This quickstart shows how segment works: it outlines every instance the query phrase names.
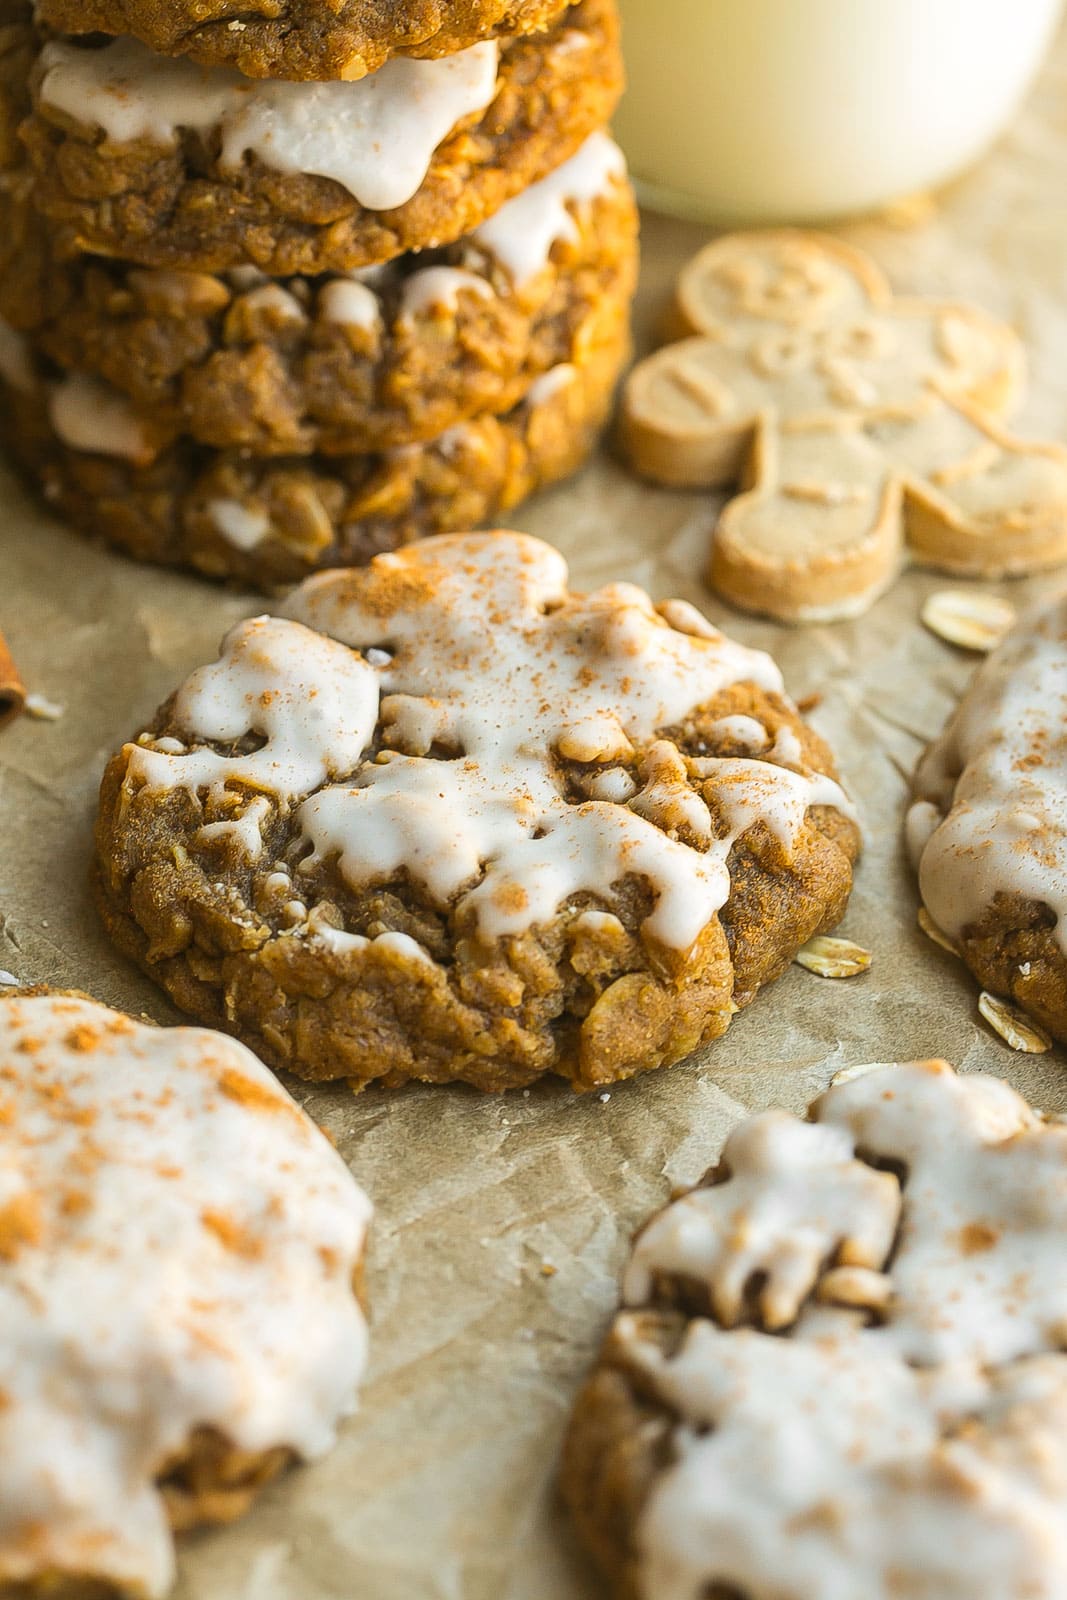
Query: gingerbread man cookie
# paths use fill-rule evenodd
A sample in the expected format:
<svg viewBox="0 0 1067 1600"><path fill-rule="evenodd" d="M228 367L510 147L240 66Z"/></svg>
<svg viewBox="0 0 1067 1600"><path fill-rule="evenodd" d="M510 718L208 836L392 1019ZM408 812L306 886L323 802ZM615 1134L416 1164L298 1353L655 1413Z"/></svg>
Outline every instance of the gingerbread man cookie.
<svg viewBox="0 0 1067 1600"><path fill-rule="evenodd" d="M905 558L949 572L984 577L1031 572L1067 560L1067 450L1056 444L1025 442L1007 431L1002 420L1020 397L1023 375L1023 350L1011 330L971 306L894 296L873 261L829 236L788 231L729 235L706 248L684 269L677 286L669 344L633 369L620 414L622 445L637 472L665 486L742 489L718 518L708 580L725 598L744 609L794 623L859 615L889 586Z"/></svg>

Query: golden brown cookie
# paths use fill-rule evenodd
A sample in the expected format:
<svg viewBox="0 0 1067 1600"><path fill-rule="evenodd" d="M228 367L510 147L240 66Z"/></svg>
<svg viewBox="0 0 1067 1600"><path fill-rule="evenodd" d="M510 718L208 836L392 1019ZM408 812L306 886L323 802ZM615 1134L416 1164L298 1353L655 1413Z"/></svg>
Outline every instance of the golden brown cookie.
<svg viewBox="0 0 1067 1600"><path fill-rule="evenodd" d="M252 0L211 0L207 6L200 0L39 0L39 18L59 33L132 34L160 54L189 56L202 63L230 65L251 78L312 79L359 79L396 56L437 57L452 54L482 40L543 31L561 15L571 0L405 0L383 5L380 0Z"/></svg>
<svg viewBox="0 0 1067 1600"><path fill-rule="evenodd" d="M0 314L62 368L94 374L125 394L141 416L152 418L164 435L184 435L208 446L249 450L256 456L369 452L431 440L471 416L510 410L539 376L571 359L584 345L583 329L630 295L635 277L637 216L621 153L605 134L597 133L562 167L517 197L472 235L441 251L409 255L359 276L269 280L248 267L214 275L167 269L132 268L91 256L58 261L48 248L47 227L9 183L0 196Z"/></svg>
<svg viewBox="0 0 1067 1600"><path fill-rule="evenodd" d="M240 450L219 451L181 439L173 443L114 390L83 374L44 384L21 372L24 386L12 386L10 370L0 390L4 442L15 461L41 489L50 506L75 527L142 560L191 567L204 574L271 589L294 581L317 568L366 562L375 554L423 536L483 522L578 468L593 448L611 407L617 377L628 353L627 300L604 301L576 337L572 360L543 374L511 412L464 420L434 441L367 455L258 458ZM0 373L7 364L0 346Z"/></svg>
<svg viewBox="0 0 1067 1600"><path fill-rule="evenodd" d="M371 1206L327 1140L256 1057L234 1041L202 1029L154 1028L74 993L0 987L0 1328L0 1591L5 1595L161 1599L174 1579L173 1532L239 1517L265 1483L296 1458L324 1454L354 1404L366 1357L366 1327L357 1294Z"/></svg>
<svg viewBox="0 0 1067 1600"><path fill-rule="evenodd" d="M565 1448L564 1491L582 1538L625 1600L734 1597L984 1600L1061 1595L1067 1585L1067 1357L1064 1353L1067 1128L1045 1120L1003 1081L928 1062L846 1069L802 1121L777 1108L745 1119L729 1134L719 1166L650 1221L637 1237L622 1285L623 1306L574 1412Z"/></svg>
<svg viewBox="0 0 1067 1600"><path fill-rule="evenodd" d="M984 577L1038 570L1067 561L1067 452L1060 445L1022 442L999 421L1019 395L1023 351L1012 331L968 305L896 298L872 261L827 235L769 232L726 236L708 247L682 272L670 331L679 338L637 366L628 380L621 416L621 445L636 470L653 481L684 488L741 488L718 518L708 580L724 597L740 607L793 623L859 615L889 586L905 557L946 571Z"/></svg>
<svg viewBox="0 0 1067 1600"><path fill-rule="evenodd" d="M1057 1038L1067 1043L1067 742L1063 700L1067 685L1067 602L1061 597L1044 610L1028 614L980 669L941 736L928 749L917 769L907 833L924 903L934 925L944 933L985 988L1018 1003Z"/></svg>
<svg viewBox="0 0 1067 1600"><path fill-rule="evenodd" d="M551 31L428 61L394 60L360 83L249 83L228 69L154 56L131 38L86 45L60 39L45 44L34 80L34 110L21 129L36 176L35 200L54 225L57 247L114 256L139 265L213 272L248 264L274 275L348 272L417 249L438 248L472 231L511 199L570 158L590 134L608 122L622 85L615 0L582 0Z"/></svg>
<svg viewBox="0 0 1067 1600"><path fill-rule="evenodd" d="M252 1041L272 1063L309 1079L450 1081L501 1091L554 1072L585 1091L676 1060L717 1036L811 935L834 925L847 903L859 834L825 746L801 721L770 658L732 643L683 602L653 603L629 583L572 594L562 557L536 539L502 532L427 540L355 570L319 574L289 597L284 613L239 624L224 641L219 661L197 671L107 767L96 832L98 903L110 936L187 1011Z"/></svg>

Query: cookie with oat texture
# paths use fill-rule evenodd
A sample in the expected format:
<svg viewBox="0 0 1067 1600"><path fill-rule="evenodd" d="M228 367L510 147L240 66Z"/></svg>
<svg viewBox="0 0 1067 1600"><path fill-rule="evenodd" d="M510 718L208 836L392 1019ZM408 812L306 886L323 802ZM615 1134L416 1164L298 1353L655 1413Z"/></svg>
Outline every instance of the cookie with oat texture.
<svg viewBox="0 0 1067 1600"><path fill-rule="evenodd" d="M430 441L473 416L508 412L547 371L581 357L606 306L628 299L636 276L637 213L621 152L606 134L595 133L571 160L517 197L472 234L439 251L412 253L355 277L339 274L271 280L249 267L213 274L133 267L92 255L64 259L51 246L49 225L32 208L32 184L0 181L0 316L60 370L95 376L125 396L142 419L214 449L234 448L260 456L369 453Z"/></svg>
<svg viewBox="0 0 1067 1600"><path fill-rule="evenodd" d="M297 1458L317 1457L332 1445L339 1422L353 1410L366 1356L366 1328L358 1296L370 1205L336 1152L257 1058L233 1040L202 1029L149 1027L80 995L38 989L0 990L0 1593L20 1597L125 1596L159 1600L174 1579L173 1532L239 1517L266 1482Z"/></svg>
<svg viewBox="0 0 1067 1600"><path fill-rule="evenodd" d="M96 832L97 899L110 934L187 1012L237 1033L273 1064L312 1079L464 1081L484 1089L510 1089L552 1072L587 1090L675 1061L718 1036L812 935L835 925L848 901L859 830L825 745L801 720L770 657L734 644L681 601L655 606L640 588L621 582L587 595L570 591L565 561L546 544L512 532L432 538L354 570L308 579L283 609L233 629L217 662L197 671L107 767Z"/></svg>
<svg viewBox="0 0 1067 1600"><path fill-rule="evenodd" d="M384 6L380 0L252 0L176 0L39 0L38 15L55 31L73 33L132 34L157 53L190 57L199 63L228 65L253 78L356 80L397 57L433 58L450 55L483 40L544 31L562 15L572 0L402 0Z"/></svg>
<svg viewBox="0 0 1067 1600"><path fill-rule="evenodd" d="M34 197L62 253L88 252L142 265L212 273L249 265L273 276L351 271L393 259L408 250L440 249L473 230L512 199L574 155L591 133L607 125L623 85L615 0L581 0L547 33L501 42L486 42L435 60L396 59L358 83L251 81L228 69L157 56L130 37L86 43L60 38L45 42L32 78L33 108L20 129L35 175Z"/></svg>
<svg viewBox="0 0 1067 1600"><path fill-rule="evenodd" d="M82 372L57 378L34 359L31 343L0 343L0 420L8 453L53 509L80 531L145 561L191 568L208 577L233 579L266 591L281 587L319 568L365 563L377 554L427 535L485 523L538 490L575 472L593 449L610 409L617 379L628 353L629 274L617 293L605 294L574 333L573 357L536 378L518 404L500 417L489 413L459 422L435 440L366 454L256 457L241 449L218 450L184 437L172 441L153 413L140 414L122 393Z"/></svg>
<svg viewBox="0 0 1067 1600"><path fill-rule="evenodd" d="M582 1538L625 1600L774 1596L776 1600L895 1600L904 1594L930 1600L1053 1600L1067 1588L1067 1274L1067 1127L1046 1120L998 1078L957 1074L945 1062L845 1070L803 1121L779 1109L748 1117L729 1135L719 1166L638 1233L623 1281L623 1301L593 1374L577 1401L565 1447L563 1488Z"/></svg>
<svg viewBox="0 0 1067 1600"><path fill-rule="evenodd" d="M978 671L940 736L928 748L917 767L906 827L907 840L927 912L986 989L1015 1001L1058 1039L1067 1042L1067 627L1067 600L1062 598L1028 613Z"/></svg>

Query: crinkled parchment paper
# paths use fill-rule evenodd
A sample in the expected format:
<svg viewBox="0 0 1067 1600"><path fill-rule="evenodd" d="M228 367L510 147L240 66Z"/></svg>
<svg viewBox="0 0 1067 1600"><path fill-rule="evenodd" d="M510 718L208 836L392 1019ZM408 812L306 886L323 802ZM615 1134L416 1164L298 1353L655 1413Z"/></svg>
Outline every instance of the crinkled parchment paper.
<svg viewBox="0 0 1067 1600"><path fill-rule="evenodd" d="M559 544L582 588L619 576L695 602L744 641L774 651L795 697L822 696L812 719L832 743L866 820L867 849L844 931L875 954L869 975L830 983L794 967L703 1057L589 1099L552 1084L496 1099L460 1089L296 1093L334 1137L378 1206L372 1261L373 1363L362 1409L329 1459L284 1478L241 1525L183 1543L180 1600L591 1600L601 1589L571 1542L554 1495L555 1456L569 1401L592 1358L615 1298L616 1277L631 1228L678 1183L694 1179L716 1155L727 1128L746 1111L776 1103L800 1109L844 1064L942 1054L968 1069L997 1071L1044 1108L1067 1109L1064 1055L1015 1056L979 1021L971 978L916 929L916 898L899 842L907 775L924 740L938 730L975 664L918 625L920 601L945 581L913 572L860 622L792 631L731 614L699 582L713 511L709 498L645 490L607 459L514 518L519 526ZM31 687L66 708L56 723L25 719L0 737L0 966L23 978L85 988L104 1000L170 1022L175 1016L150 985L109 951L85 890L95 787L107 755L194 665L211 658L224 628L263 602L129 563L71 537L3 475L0 623ZM1031 349L1032 384L1023 427L1067 439L1067 36L1011 136L929 211L850 227L847 236L873 252L901 290L969 296L1016 324ZM646 338L676 269L704 239L700 229L648 218L638 335ZM1057 580L1002 586L1020 604Z"/></svg>

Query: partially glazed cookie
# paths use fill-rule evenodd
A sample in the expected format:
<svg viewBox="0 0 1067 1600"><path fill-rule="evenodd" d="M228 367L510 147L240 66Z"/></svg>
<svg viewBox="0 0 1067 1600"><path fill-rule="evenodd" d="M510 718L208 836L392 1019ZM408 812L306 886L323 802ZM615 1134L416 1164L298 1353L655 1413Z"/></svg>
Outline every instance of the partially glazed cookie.
<svg viewBox="0 0 1067 1600"><path fill-rule="evenodd" d="M378 553L429 535L489 522L537 490L575 472L595 446L611 404L617 378L628 353L629 274L623 292L605 295L574 334L573 358L550 369L530 385L520 403L500 417L490 413L460 422L433 441L369 454L259 458L242 449L216 450L184 438L171 442L151 414L142 417L121 393L85 374L70 374L57 383L41 374L25 341L0 339L0 424L8 451L53 509L78 529L141 560L188 567L213 578L232 578L266 591L294 582L316 568L365 563Z"/></svg>
<svg viewBox="0 0 1067 1600"><path fill-rule="evenodd" d="M26 183L0 185L0 315L62 370L91 374L116 388L164 436L185 436L204 446L248 450L257 456L368 453L432 440L471 416L509 411L542 374L574 359L587 327L601 319L602 306L627 300L636 274L636 208L621 152L605 134L597 133L564 165L517 197L474 233L441 251L414 253L360 274L270 280L249 267L216 274L137 268L91 256L63 259L50 247L49 226L35 215Z"/></svg>
<svg viewBox="0 0 1067 1600"><path fill-rule="evenodd" d="M214 272L248 264L274 276L344 272L392 259L406 251L439 248L463 236L573 155L591 133L607 124L623 84L615 0L582 0L550 32L503 43L483 42L440 60L392 60L370 78L354 83L250 82L229 69L158 57L130 37L88 44L58 38L44 45L34 77L34 108L20 130L36 175L34 200L50 220L59 249L118 257L137 265Z"/></svg>
<svg viewBox="0 0 1067 1600"><path fill-rule="evenodd" d="M430 539L354 572L329 572L299 588L280 617L259 617L230 632L217 663L199 670L107 768L97 830L97 895L109 932L187 1011L236 1031L275 1063L312 1079L465 1081L489 1090L521 1085L551 1071L586 1089L676 1060L717 1035L810 936L835 924L846 905L859 834L825 746L801 721L770 658L732 643L683 602L654 606L642 590L621 582L587 596L569 591L564 560L545 544L515 533Z"/></svg>
<svg viewBox="0 0 1067 1600"><path fill-rule="evenodd" d="M924 903L935 924L948 936L981 983L996 994L1012 997L1059 1039L1067 1042L1067 599L1061 597L1041 612L1028 614L978 672L941 736L930 747L918 766L906 829Z"/></svg>
<svg viewBox="0 0 1067 1600"><path fill-rule="evenodd" d="M1055 1600L1067 1590L1067 1274L1067 1127L1046 1121L999 1079L957 1075L942 1061L847 1072L803 1122L777 1109L747 1119L730 1135L721 1162L699 1187L671 1204L638 1235L623 1286L624 1304L572 1419L565 1455L564 1489L582 1536L627 1600L854 1600Z"/></svg>
<svg viewBox="0 0 1067 1600"><path fill-rule="evenodd" d="M450 55L484 39L542 31L558 18L572 0L404 0L384 6L377 0L244 0L109 0L38 0L40 18L61 32L132 34L159 53L189 56L204 63L229 65L254 78L357 80L396 56L435 57Z"/></svg>
<svg viewBox="0 0 1067 1600"><path fill-rule="evenodd" d="M334 1150L260 1062L238 1043L203 1030L151 1028L80 996L38 990L0 991L0 1592L7 1595L160 1597L174 1576L173 1531L234 1518L290 1460L317 1456L331 1447L339 1421L352 1411L365 1360L366 1331L356 1293L371 1207Z"/></svg>

